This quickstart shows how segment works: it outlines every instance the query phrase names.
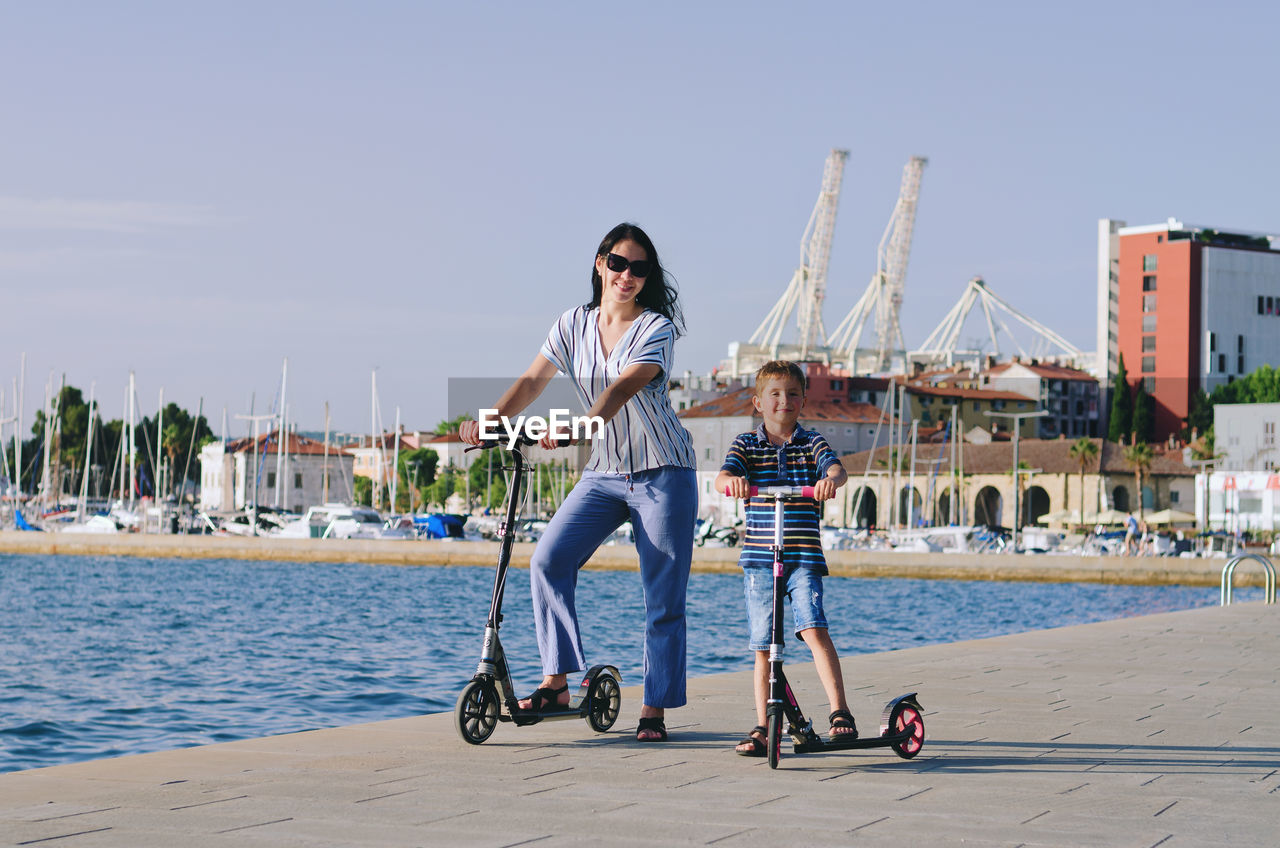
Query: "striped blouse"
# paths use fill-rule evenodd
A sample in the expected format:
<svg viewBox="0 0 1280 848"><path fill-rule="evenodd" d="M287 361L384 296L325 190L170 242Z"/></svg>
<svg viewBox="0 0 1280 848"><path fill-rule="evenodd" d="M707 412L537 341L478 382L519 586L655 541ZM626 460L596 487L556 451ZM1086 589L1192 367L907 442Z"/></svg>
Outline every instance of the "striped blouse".
<svg viewBox="0 0 1280 848"><path fill-rule="evenodd" d="M540 353L570 378L585 409L590 409L598 397L628 367L642 362L659 365L659 373L623 406L604 428L603 438L595 439L587 470L616 474L626 474L667 466L695 468L695 458L690 435L679 421L669 399L667 380L672 364L675 327L671 321L659 313L646 309L631 325L606 357L598 329L599 309L580 306L565 312L552 328Z"/></svg>
<svg viewBox="0 0 1280 848"><path fill-rule="evenodd" d="M839 459L821 434L797 425L790 440L782 446L770 444L763 423L754 431L739 435L731 445L721 469L735 476L745 477L751 486L813 486ZM819 502L811 498L792 498L784 502L784 565L789 569L795 567L810 568L824 575L828 573L821 542ZM774 503L771 497L758 496L748 499L746 507L746 534L739 563L743 567L771 567L773 562L774 524Z"/></svg>

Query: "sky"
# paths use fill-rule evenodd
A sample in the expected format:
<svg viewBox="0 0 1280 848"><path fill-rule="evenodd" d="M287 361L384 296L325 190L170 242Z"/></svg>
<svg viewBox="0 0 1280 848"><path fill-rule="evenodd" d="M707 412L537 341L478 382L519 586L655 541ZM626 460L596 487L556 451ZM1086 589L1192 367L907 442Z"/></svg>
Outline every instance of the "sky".
<svg viewBox="0 0 1280 848"><path fill-rule="evenodd" d="M233 436L249 431L243 415L273 411L288 359L287 408L299 428L339 430L391 429L397 412L407 429L431 429L446 416L449 378L513 379L529 365L558 314L588 299L592 254L604 233L624 219L644 226L678 284L688 332L677 344L674 372L706 373L758 326L790 282L830 149L849 150L827 278L825 325L832 330L868 286L908 157L927 156L900 321L908 348L922 342L978 275L1001 297L1085 350L1094 350L1097 219L1149 224L1166 221L1280 234L1280 110L1276 109L1280 7L1272 3L717 3L197 2L29 3L0 1L0 297L0 419L14 414L14 386L25 353L24 434L51 381L94 391L107 418L121 418L130 370L135 373L141 414L153 416L159 399L204 412L219 433L224 411ZM979 343L980 326L970 323L961 341Z"/></svg>

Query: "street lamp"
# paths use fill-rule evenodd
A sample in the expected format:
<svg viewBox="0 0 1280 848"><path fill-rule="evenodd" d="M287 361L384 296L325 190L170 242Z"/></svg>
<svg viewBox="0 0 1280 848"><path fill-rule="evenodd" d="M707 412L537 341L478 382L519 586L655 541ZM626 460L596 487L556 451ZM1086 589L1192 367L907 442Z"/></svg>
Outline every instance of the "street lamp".
<svg viewBox="0 0 1280 848"><path fill-rule="evenodd" d="M1014 496L1013 549L1016 553L1019 549L1018 540L1021 521L1020 511L1020 488L1018 484L1019 438L1022 419L1043 417L1049 414L1047 410L1038 410L1031 412L1011 413L986 410L985 414L990 417L1014 419L1013 434L1013 464Z"/></svg>

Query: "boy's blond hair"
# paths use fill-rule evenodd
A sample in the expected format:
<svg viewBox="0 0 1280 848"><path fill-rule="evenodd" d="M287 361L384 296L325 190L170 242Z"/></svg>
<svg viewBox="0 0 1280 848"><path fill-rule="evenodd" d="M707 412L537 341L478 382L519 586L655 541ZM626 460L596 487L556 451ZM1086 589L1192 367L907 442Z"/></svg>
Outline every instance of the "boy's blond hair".
<svg viewBox="0 0 1280 848"><path fill-rule="evenodd" d="M807 391L807 381L804 372L799 365L794 362L785 360L773 360L766 363L759 368L755 376L754 394L759 397L764 381L771 378L793 379L797 381L803 394Z"/></svg>

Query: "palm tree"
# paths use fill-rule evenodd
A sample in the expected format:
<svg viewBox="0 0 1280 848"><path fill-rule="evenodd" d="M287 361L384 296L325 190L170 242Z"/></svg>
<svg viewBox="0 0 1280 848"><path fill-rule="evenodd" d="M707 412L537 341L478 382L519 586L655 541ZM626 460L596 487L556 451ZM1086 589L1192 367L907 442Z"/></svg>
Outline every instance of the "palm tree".
<svg viewBox="0 0 1280 848"><path fill-rule="evenodd" d="M1147 473L1154 459L1154 453L1149 444L1139 442L1125 449L1124 454L1125 461L1134 471L1137 484L1137 492L1139 505L1140 521L1145 521L1145 505L1142 495L1143 484Z"/></svg>
<svg viewBox="0 0 1280 848"><path fill-rule="evenodd" d="M1079 500L1080 504L1079 519L1083 525L1085 513L1084 509L1085 497L1084 475L1089 465L1099 456L1100 450L1098 444L1086 437L1081 437L1074 442L1069 450L1069 456L1078 463L1080 471L1080 491Z"/></svg>

